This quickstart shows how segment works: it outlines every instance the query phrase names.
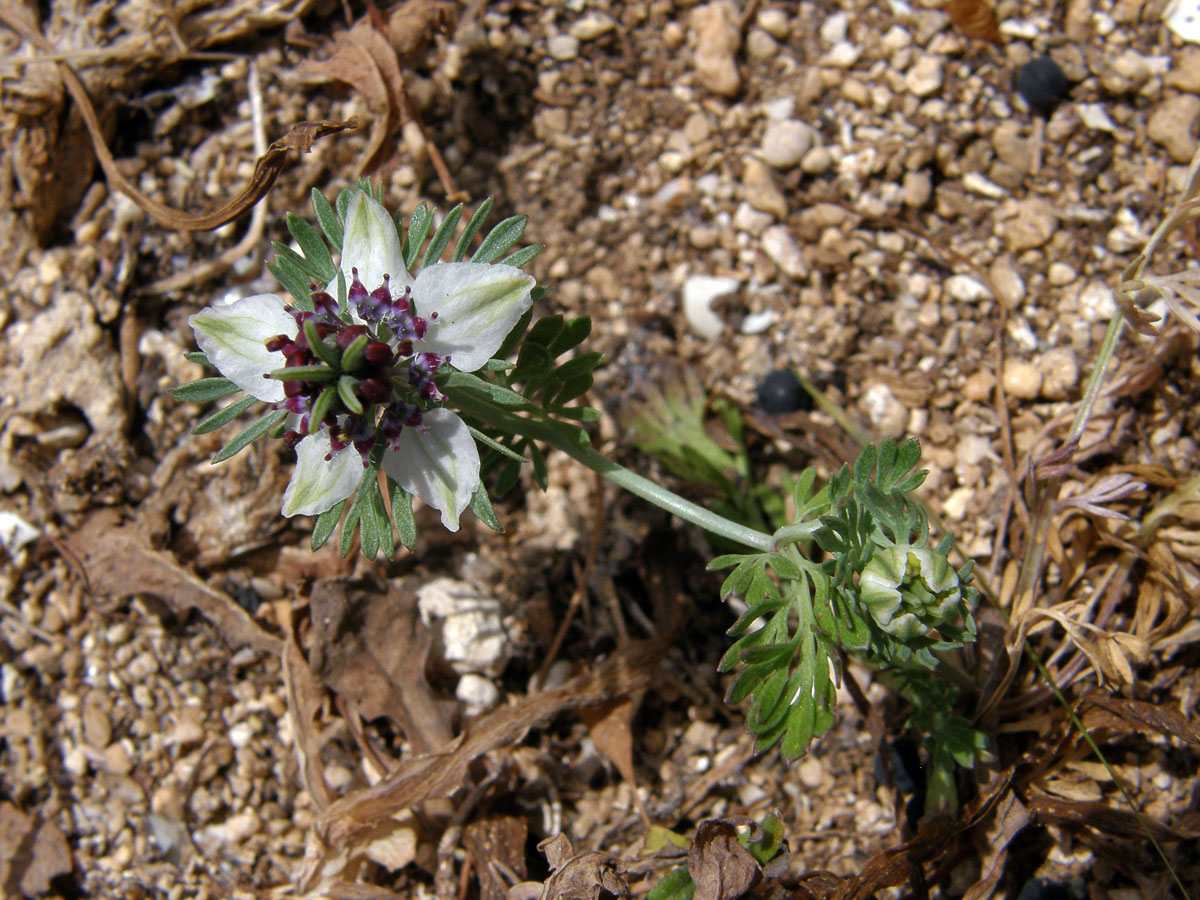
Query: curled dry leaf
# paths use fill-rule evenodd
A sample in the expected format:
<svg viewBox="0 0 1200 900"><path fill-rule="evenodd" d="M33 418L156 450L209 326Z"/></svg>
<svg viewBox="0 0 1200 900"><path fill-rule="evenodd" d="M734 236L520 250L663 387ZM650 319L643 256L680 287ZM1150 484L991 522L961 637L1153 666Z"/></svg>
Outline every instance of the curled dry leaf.
<svg viewBox="0 0 1200 900"><path fill-rule="evenodd" d="M135 523L120 524L120 513L112 509L101 509L91 515L67 542L80 560L92 589L97 592L123 598L136 594L150 594L160 599L177 614L184 615L194 608L216 626L225 641L232 647L250 646L277 655L283 650L282 640L267 631L227 594L211 587L191 572L177 564L167 553L152 550Z"/></svg>
<svg viewBox="0 0 1200 900"><path fill-rule="evenodd" d="M1094 693L1086 699L1082 716L1083 725L1090 730L1106 728L1123 733L1142 733L1148 728L1165 735L1169 735L1194 744L1200 744L1200 727L1188 720L1177 707L1164 704L1157 704Z"/></svg>
<svg viewBox="0 0 1200 900"><path fill-rule="evenodd" d="M370 113L370 129L367 145L359 158L357 169L359 176L377 164L388 137L414 115L408 99L402 70L414 64L436 34L445 33L453 27L457 17L457 5L443 0L408 0L389 14L381 30L373 15L365 16L348 29L336 33L332 36L330 57L322 61L306 60L299 67L301 72L323 79L345 82L361 95Z"/></svg>
<svg viewBox="0 0 1200 900"><path fill-rule="evenodd" d="M480 886L480 900L507 900L508 884L504 876L510 873L522 882L526 876L525 844L529 827L524 818L509 816L489 816L466 825L463 834L463 842L471 858Z"/></svg>
<svg viewBox="0 0 1200 900"><path fill-rule="evenodd" d="M997 24L994 11L986 0L949 0L945 10L954 24L968 39L983 40L998 45L1004 42Z"/></svg>
<svg viewBox="0 0 1200 900"><path fill-rule="evenodd" d="M605 898L628 898L629 890L618 860L610 854L590 851L574 855L572 845L565 835L558 834L539 842L538 849L545 854L553 872L542 886L539 900L601 900Z"/></svg>
<svg viewBox="0 0 1200 900"><path fill-rule="evenodd" d="M38 897L50 892L54 880L71 873L75 869L70 849L62 832L53 822L27 814L13 804L7 802L0 805L0 885L15 892L6 896Z"/></svg>
<svg viewBox="0 0 1200 900"><path fill-rule="evenodd" d="M327 859L344 854L350 848L368 837L377 823L430 798L448 796L461 785L471 762L484 754L519 741L528 730L546 722L566 710L603 703L648 688L662 658L667 638L655 638L626 645L589 671L571 679L555 689L532 694L474 720L466 731L440 753L403 759L379 784L352 792L334 802L317 820L299 882L301 890L309 890L319 879Z"/></svg>
<svg viewBox="0 0 1200 900"><path fill-rule="evenodd" d="M752 888L759 880L762 873L759 865L752 855L738 840L735 824L726 820L715 819L701 822L697 828L696 836L689 851L687 866L695 887L694 900L736 900Z"/></svg>
<svg viewBox="0 0 1200 900"><path fill-rule="evenodd" d="M398 726L419 753L433 752L448 745L452 736L425 679L425 664L433 637L421 621L414 594L401 591L395 584L387 585L342 579L325 579L314 586L310 603L313 626L312 668L315 675L349 702L352 709L367 720L385 716Z"/></svg>
<svg viewBox="0 0 1200 900"><path fill-rule="evenodd" d="M57 60L56 66L66 88L77 105L92 141L94 151L110 185L125 194L164 227L182 231L200 231L211 230L234 220L264 197L285 165L289 151L308 152L317 139L358 127L358 120L304 122L294 125L284 136L273 142L257 161L250 181L234 198L212 213L197 215L175 210L143 194L120 170L108 147L99 118L83 83L68 64ZM0 19L46 54L56 53L52 44L9 4L0 5Z"/></svg>

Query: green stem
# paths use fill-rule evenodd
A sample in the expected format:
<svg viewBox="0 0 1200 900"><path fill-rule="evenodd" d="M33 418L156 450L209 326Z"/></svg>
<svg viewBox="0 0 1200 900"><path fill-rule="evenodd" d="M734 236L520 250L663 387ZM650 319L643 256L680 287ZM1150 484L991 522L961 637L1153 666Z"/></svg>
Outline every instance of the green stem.
<svg viewBox="0 0 1200 900"><path fill-rule="evenodd" d="M575 427L517 415L497 407L484 399L462 390L447 389L452 405L469 416L511 434L520 435L553 446L616 485L672 514L696 525L709 532L754 550L765 552L773 548L772 536L727 519L685 499L671 491L613 462L592 448L577 442L567 428L578 431Z"/></svg>

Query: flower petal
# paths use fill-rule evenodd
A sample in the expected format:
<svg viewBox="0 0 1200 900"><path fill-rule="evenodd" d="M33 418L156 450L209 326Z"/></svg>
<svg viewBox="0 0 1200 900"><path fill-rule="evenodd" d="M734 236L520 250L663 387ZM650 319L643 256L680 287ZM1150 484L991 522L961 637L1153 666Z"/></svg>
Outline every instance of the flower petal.
<svg viewBox="0 0 1200 900"><path fill-rule="evenodd" d="M390 276L390 293L397 298L412 281L404 267L399 236L393 219L382 205L359 190L354 195L347 208L341 259L341 266L348 288L353 279L352 269L357 269L359 278L369 292L382 285L385 274ZM336 297L336 278L332 285L331 295Z"/></svg>
<svg viewBox="0 0 1200 900"><path fill-rule="evenodd" d="M443 407L423 413L425 433L418 427L405 427L400 436L398 450L385 453L381 467L389 476L428 505L440 511L443 525L450 531L459 530L459 518L479 484L480 459L474 439L465 423L453 412Z"/></svg>
<svg viewBox="0 0 1200 900"><path fill-rule="evenodd" d="M482 366L499 347L512 328L532 303L531 292L536 280L515 267L507 265L459 262L435 264L420 270L413 285L413 296L417 314L429 320L429 331L421 343L421 350L452 356L452 365L463 371L474 371ZM438 318L430 318L435 311Z"/></svg>
<svg viewBox="0 0 1200 900"><path fill-rule="evenodd" d="M220 372L248 394L267 402L278 402L284 399L283 383L263 376L275 369L282 368L286 362L283 352L268 352L264 343L270 338L283 333L293 338L297 333L296 321L286 312L284 300L273 294L261 294L243 298L229 305L205 309L189 318L198 345Z"/></svg>
<svg viewBox="0 0 1200 900"><path fill-rule="evenodd" d="M323 429L303 438L297 446L297 465L285 493L282 511L284 516L315 515L325 511L354 493L362 479L364 469L361 455L351 447L334 454L328 461L325 457L332 452L328 431Z"/></svg>

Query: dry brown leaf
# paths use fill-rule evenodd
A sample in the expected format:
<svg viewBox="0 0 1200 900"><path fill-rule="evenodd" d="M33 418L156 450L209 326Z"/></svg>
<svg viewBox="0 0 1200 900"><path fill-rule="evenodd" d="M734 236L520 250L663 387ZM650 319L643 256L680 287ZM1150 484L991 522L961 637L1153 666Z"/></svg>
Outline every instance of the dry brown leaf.
<svg viewBox="0 0 1200 900"><path fill-rule="evenodd" d="M93 149L111 187L121 191L163 226L182 231L211 230L234 220L264 197L285 165L289 151L307 152L317 139L359 126L357 120L304 122L296 124L281 138L272 143L257 161L250 182L231 200L215 212L198 215L177 211L141 193L121 172L107 145L100 122L85 86L67 62L55 61L58 72L78 108L93 144ZM0 20L45 53L55 54L54 46L12 4L0 3Z"/></svg>
<svg viewBox="0 0 1200 900"><path fill-rule="evenodd" d="M597 748L611 760L624 780L632 786L637 785L632 756L633 737L632 726L635 710L634 698L626 697L598 706L581 708L576 712L587 728L590 737Z"/></svg>
<svg viewBox="0 0 1200 900"><path fill-rule="evenodd" d="M302 890L314 883L321 871L323 857L340 852L378 821L427 799L448 796L462 784L471 762L482 755L520 740L528 730L548 721L565 710L594 705L647 689L661 660L667 638L658 638L629 644L589 671L554 689L532 694L474 720L466 732L441 753L402 760L386 779L374 786L354 791L336 801L315 823L315 850L312 846L299 882Z"/></svg>
<svg viewBox="0 0 1200 900"><path fill-rule="evenodd" d="M449 31L457 19L457 6L444 0L409 0L390 13L382 32L371 15L365 16L348 29L333 34L330 57L321 61L305 60L299 67L301 72L321 78L347 83L362 96L371 114L370 130L366 147L359 157L357 175L370 170L381 161L380 156L390 135L413 116L406 92L402 69L413 65L435 35Z"/></svg>
<svg viewBox="0 0 1200 900"><path fill-rule="evenodd" d="M1057 799L1044 794L1038 794L1028 798L1028 807L1039 823L1080 824L1093 828L1102 833L1112 836L1141 840L1145 839L1148 830L1155 840L1162 842L1169 841L1191 840L1200 837L1200 830L1167 826L1143 814L1139 815L1128 809L1111 807L1102 802L1079 802Z"/></svg>
<svg viewBox="0 0 1200 900"><path fill-rule="evenodd" d="M421 754L440 750L448 745L452 736L426 681L424 668L433 637L420 619L415 596L403 594L393 583L385 587L372 582L328 579L315 584L310 602L314 641L311 656L313 671L326 685L346 699L358 714L367 719L390 717Z"/></svg>
<svg viewBox="0 0 1200 900"><path fill-rule="evenodd" d="M403 66L411 66L425 49L436 34L449 34L454 28L458 20L459 5L449 0L407 0L389 12L385 28L387 39Z"/></svg>
<svg viewBox="0 0 1200 900"><path fill-rule="evenodd" d="M998 45L1004 42L998 27L993 9L985 0L949 0L945 10L955 26L969 39L982 40Z"/></svg>
<svg viewBox="0 0 1200 900"><path fill-rule="evenodd" d="M628 887L619 866L619 861L610 854L590 851L574 855L570 842L565 835L559 834L543 840L537 848L544 853L553 871L550 877L543 883L539 900L600 900L613 897L626 899L629 895Z"/></svg>
<svg viewBox="0 0 1200 900"><path fill-rule="evenodd" d="M471 858L480 886L480 900L506 900L509 887L506 876L514 876L518 882L526 878L525 845L528 829L525 819L511 816L490 816L471 823L464 828L463 841Z"/></svg>
<svg viewBox="0 0 1200 900"><path fill-rule="evenodd" d="M282 652L283 642L268 632L228 595L212 588L192 573L178 565L168 554L150 549L135 523L120 524L120 512L108 508L92 513L67 543L80 560L92 591L122 598L141 593L155 595L178 614L185 615L194 608L216 626L226 642L232 647L251 646L275 655Z"/></svg>
<svg viewBox="0 0 1200 900"><path fill-rule="evenodd" d="M325 779L319 753L319 744L315 723L322 691L289 631L286 641L282 664L288 707L288 723L295 740L298 763L302 782L312 798L318 810L326 809L334 797Z"/></svg>
<svg viewBox="0 0 1200 900"><path fill-rule="evenodd" d="M695 839L689 849L687 867L695 886L694 900L736 900L752 888L761 878L761 868L750 852L738 841L736 827L731 821L711 818L698 824Z"/></svg>
<svg viewBox="0 0 1200 900"><path fill-rule="evenodd" d="M65 837L59 828L50 820L41 820L28 814L8 802L0 804L0 885L6 892L6 896L38 897L50 891L54 880L70 874L74 868L73 858Z"/></svg>
<svg viewBox="0 0 1200 900"><path fill-rule="evenodd" d="M371 114L370 129L366 147L360 156L357 171L358 176L372 167L389 136L409 115L404 83L395 52L368 18L364 18L349 29L334 34L331 57L323 61L304 60L298 69L304 73L349 84L362 96Z"/></svg>
<svg viewBox="0 0 1200 900"><path fill-rule="evenodd" d="M1200 744L1200 727L1189 721L1177 707L1097 694L1093 694L1086 699L1081 717L1084 726L1090 730L1106 728L1122 733L1140 733L1148 728L1163 734L1173 736L1194 744Z"/></svg>
<svg viewBox="0 0 1200 900"><path fill-rule="evenodd" d="M986 900L992 896L998 886L1004 871L1009 845L1016 836L1030 821L1030 813L1013 792L1000 799L996 813L996 820L988 830L985 843L986 851L982 860L980 878L964 894L962 900Z"/></svg>

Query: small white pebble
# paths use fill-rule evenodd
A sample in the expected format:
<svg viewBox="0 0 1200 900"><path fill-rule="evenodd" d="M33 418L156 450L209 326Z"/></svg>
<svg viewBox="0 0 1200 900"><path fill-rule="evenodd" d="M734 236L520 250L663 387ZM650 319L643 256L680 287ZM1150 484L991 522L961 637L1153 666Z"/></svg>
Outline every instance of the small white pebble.
<svg viewBox="0 0 1200 900"><path fill-rule="evenodd" d="M783 10L778 8L768 8L760 11L757 17L757 25L777 40L783 40L789 35L789 22L787 13Z"/></svg>
<svg viewBox="0 0 1200 900"><path fill-rule="evenodd" d="M724 323L720 316L713 310L712 305L717 299L736 292L740 286L738 279L728 276L692 275L683 283L682 298L684 316L692 330L699 336L709 340L717 340L724 329Z"/></svg>
<svg viewBox="0 0 1200 900"><path fill-rule="evenodd" d="M967 511L969 501L974 493L974 488L963 486L955 489L947 496L942 505L943 514L949 521L960 521L964 519Z"/></svg>
<svg viewBox="0 0 1200 900"><path fill-rule="evenodd" d="M946 294L953 299L965 303L972 303L991 296L990 290L980 281L969 275L955 275L946 279L943 284L943 288Z"/></svg>
<svg viewBox="0 0 1200 900"><path fill-rule="evenodd" d="M1080 377L1080 370L1078 358L1074 350L1068 347L1060 347L1048 351L1039 358L1038 366L1042 374L1041 394L1048 400L1064 400L1069 398L1075 393Z"/></svg>
<svg viewBox="0 0 1200 900"><path fill-rule="evenodd" d="M495 707L499 700L499 693L497 687L490 679L474 673L467 673L460 677L456 690L456 698L464 704L466 714L470 716L478 715Z"/></svg>
<svg viewBox="0 0 1200 900"><path fill-rule="evenodd" d="M1006 393L1013 397L1024 400L1030 400L1036 398L1040 392L1042 381L1042 374L1034 364L1024 360L1012 360L1007 363L1002 378L1002 384Z"/></svg>
<svg viewBox="0 0 1200 900"><path fill-rule="evenodd" d="M580 42L579 38L571 34L556 34L547 40L547 52L553 59L564 62L573 60L578 56Z"/></svg>
<svg viewBox="0 0 1200 900"><path fill-rule="evenodd" d="M1090 322L1104 322L1110 320L1117 311L1117 307L1112 289L1102 281L1091 281L1084 287L1079 296L1080 313L1084 319Z"/></svg>

